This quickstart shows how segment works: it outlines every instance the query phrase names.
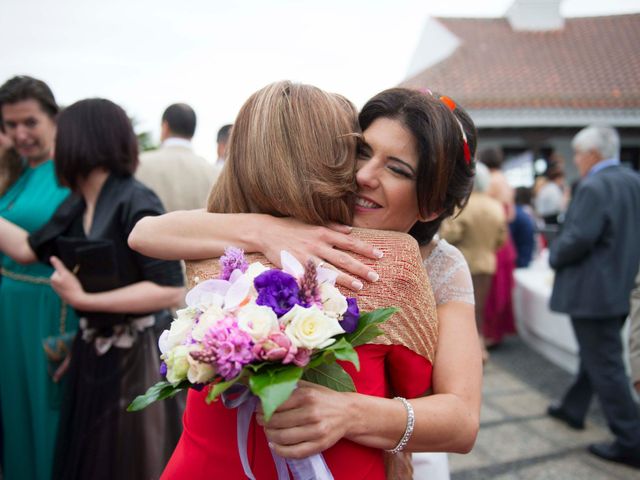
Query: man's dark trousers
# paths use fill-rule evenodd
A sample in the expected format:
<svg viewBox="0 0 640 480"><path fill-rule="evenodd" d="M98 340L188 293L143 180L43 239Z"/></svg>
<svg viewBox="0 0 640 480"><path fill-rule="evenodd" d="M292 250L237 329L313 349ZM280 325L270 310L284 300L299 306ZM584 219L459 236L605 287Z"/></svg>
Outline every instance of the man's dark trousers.
<svg viewBox="0 0 640 480"><path fill-rule="evenodd" d="M579 347L580 365L576 380L564 396L561 407L571 418L584 421L594 392L599 399L606 419L620 447L635 454L640 454L640 411L634 401L630 389L630 381L625 372L621 334L621 330L625 320L624 316L594 318L570 317Z"/></svg>

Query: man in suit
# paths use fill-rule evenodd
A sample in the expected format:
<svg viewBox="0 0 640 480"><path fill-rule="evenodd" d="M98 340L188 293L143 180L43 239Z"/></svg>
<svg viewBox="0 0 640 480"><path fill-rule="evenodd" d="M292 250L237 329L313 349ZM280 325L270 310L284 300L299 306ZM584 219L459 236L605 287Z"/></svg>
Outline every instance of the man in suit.
<svg viewBox="0 0 640 480"><path fill-rule="evenodd" d="M640 468L640 412L633 399L629 380L624 367L622 341L620 332L629 311L629 300L640 258L640 175L620 165L619 158L620 141L617 132L610 127L592 126L580 131L574 138L572 144L581 179L567 213L562 230L556 240L551 244L549 262L556 272L551 301L551 310L569 314L579 347L580 365L577 377L558 406L549 406L548 413L576 429L584 429L584 420L594 392L598 398L610 429L615 437L614 443L589 445L589 451L598 457Z"/></svg>
<svg viewBox="0 0 640 480"><path fill-rule="evenodd" d="M205 208L209 192L216 178L216 170L203 158L194 153L191 144L191 140L195 132L196 124L196 114L189 105L180 103L171 105L163 112L161 127L161 138L162 144L159 149L143 153L140 157L140 164L135 177L152 189L160 198L167 211L183 210Z"/></svg>

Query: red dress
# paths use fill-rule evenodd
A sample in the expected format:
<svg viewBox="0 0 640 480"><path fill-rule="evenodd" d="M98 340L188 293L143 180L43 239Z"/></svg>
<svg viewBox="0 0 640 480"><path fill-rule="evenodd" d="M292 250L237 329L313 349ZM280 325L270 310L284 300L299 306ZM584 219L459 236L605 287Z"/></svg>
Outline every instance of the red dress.
<svg viewBox="0 0 640 480"><path fill-rule="evenodd" d="M165 480L176 480L245 479L237 448L236 425L236 410L228 410L219 402L205 404L206 389L200 392L191 389L188 395L187 405L183 419L184 430L179 442L161 478ZM361 365L360 372L356 371L350 363L342 365L353 378L357 391L364 394L388 397L392 395L414 398L424 394L431 386L431 365L429 361L406 347L397 345L375 345L357 347ZM345 440L341 440L323 453L326 462L336 480L385 480L385 469L382 451ZM276 471L263 430L255 421L255 415L250 424L247 449L250 465L257 480L277 480Z"/></svg>
<svg viewBox="0 0 640 480"><path fill-rule="evenodd" d="M505 243L496 254L497 264L485 305L483 331L483 335L488 342L494 344L501 343L503 336L515 333L515 326L512 299L512 293L514 286L514 272L517 253L509 234Z"/></svg>

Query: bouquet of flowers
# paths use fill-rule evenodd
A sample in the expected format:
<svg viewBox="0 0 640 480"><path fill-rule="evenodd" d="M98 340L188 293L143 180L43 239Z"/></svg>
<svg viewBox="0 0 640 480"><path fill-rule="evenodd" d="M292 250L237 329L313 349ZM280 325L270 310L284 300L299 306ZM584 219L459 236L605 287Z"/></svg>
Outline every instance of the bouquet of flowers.
<svg viewBox="0 0 640 480"><path fill-rule="evenodd" d="M155 401L170 397L187 388L208 388L207 403L239 391L259 397L267 421L278 407L289 398L301 378L339 391L355 391L353 380L335 360L349 361L359 368L358 356L353 347L367 343L382 333L378 326L395 312L395 308L385 308L361 314L355 298L347 298L335 287L336 271L316 266L311 260L304 266L285 250L281 254L282 269L270 269L258 262L248 264L241 250L229 247L222 258L220 279L202 281L186 295L187 308L177 311L177 317L159 339L162 363L161 372L166 379L149 388L145 394L138 397L128 407L129 411L141 410Z"/></svg>

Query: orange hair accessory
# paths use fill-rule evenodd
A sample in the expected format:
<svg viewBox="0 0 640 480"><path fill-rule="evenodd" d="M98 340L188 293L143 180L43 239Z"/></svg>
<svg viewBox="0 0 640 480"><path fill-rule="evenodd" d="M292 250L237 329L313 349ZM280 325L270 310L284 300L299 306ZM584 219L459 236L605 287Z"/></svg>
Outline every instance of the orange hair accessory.
<svg viewBox="0 0 640 480"><path fill-rule="evenodd" d="M471 160L471 155L466 134L462 125L458 118L457 118L454 113L454 117L459 126L462 135L463 143L463 153L466 164L470 164ZM447 106L452 113L454 112L457 107L456 103L448 96L440 96L439 100ZM417 90L424 94L428 94L435 98L435 96L431 90L427 88L421 88Z"/></svg>

